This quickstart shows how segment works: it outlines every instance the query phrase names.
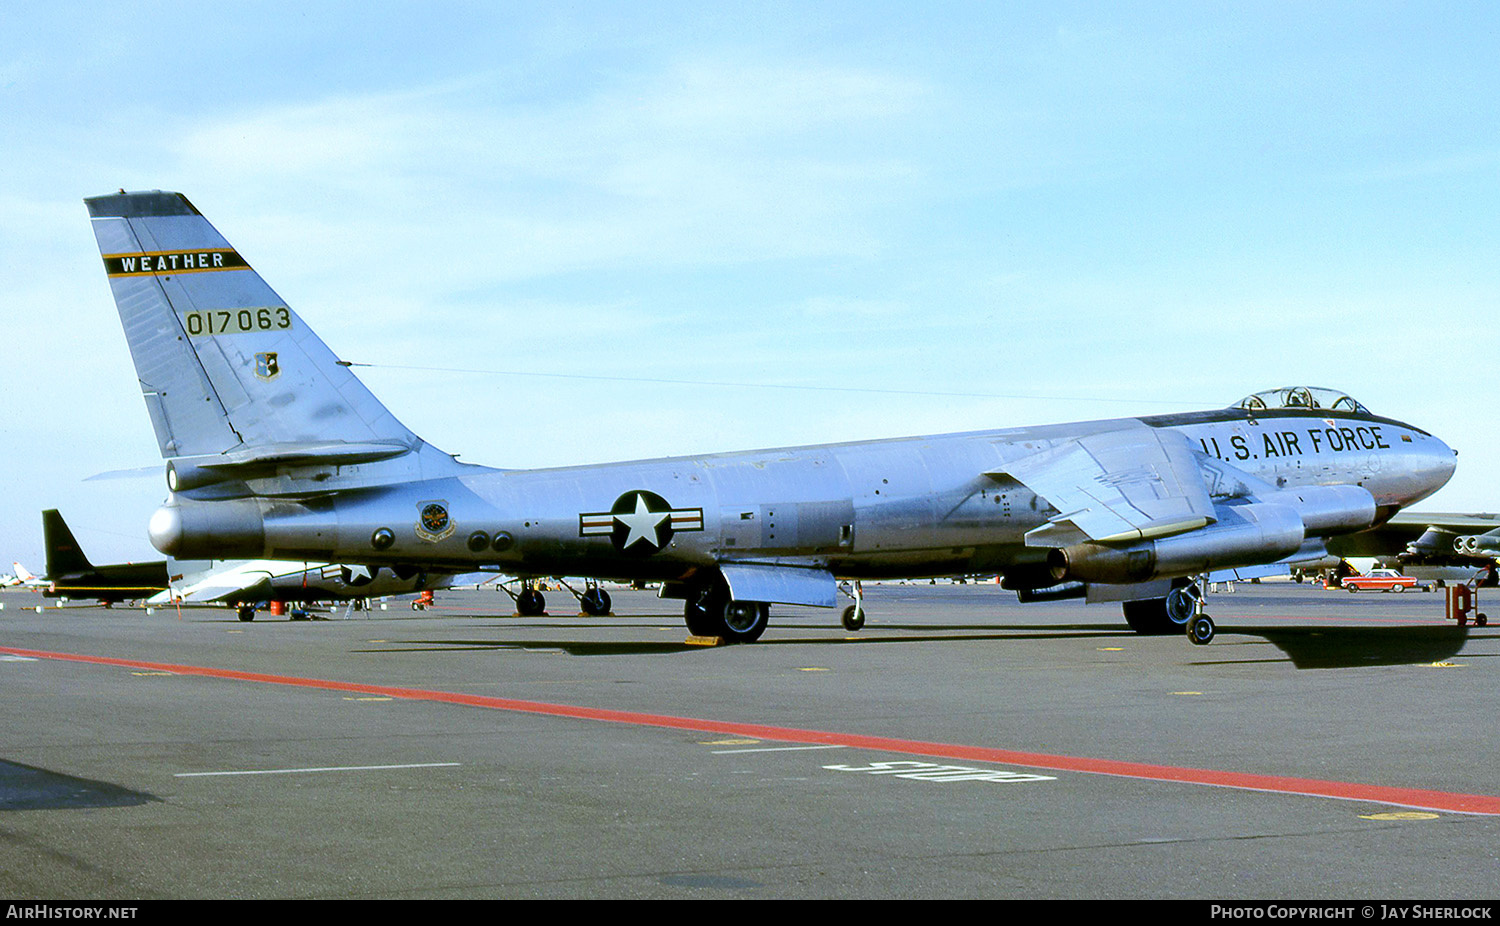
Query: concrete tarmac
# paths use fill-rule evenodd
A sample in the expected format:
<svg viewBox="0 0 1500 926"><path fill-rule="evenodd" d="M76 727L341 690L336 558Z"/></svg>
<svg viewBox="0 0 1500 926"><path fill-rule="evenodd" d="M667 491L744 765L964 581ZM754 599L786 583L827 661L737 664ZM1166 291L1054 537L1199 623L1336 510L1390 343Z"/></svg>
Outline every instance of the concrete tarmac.
<svg viewBox="0 0 1500 926"><path fill-rule="evenodd" d="M614 617L580 617L571 595L549 591L549 616L517 619L509 597L491 590L439 592L435 608L414 612L405 600L307 622L264 616L244 624L230 610L61 607L22 590L0 594L0 895L11 899L296 898L1105 898L1236 900L1484 900L1500 894L1500 740L1489 701L1500 631L1444 623L1442 594L1352 594L1284 583L1240 584L1208 602L1220 633L1210 645L1128 632L1115 605L1022 604L994 585L867 585L868 626L846 633L835 611L777 606L759 644L723 647L688 646L679 603L613 588Z"/></svg>

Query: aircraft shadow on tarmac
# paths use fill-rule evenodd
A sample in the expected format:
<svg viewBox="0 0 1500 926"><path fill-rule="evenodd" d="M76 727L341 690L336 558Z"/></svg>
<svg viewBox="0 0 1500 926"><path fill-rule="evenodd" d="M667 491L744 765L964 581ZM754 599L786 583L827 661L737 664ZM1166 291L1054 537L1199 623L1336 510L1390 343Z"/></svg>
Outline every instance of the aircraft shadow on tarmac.
<svg viewBox="0 0 1500 926"><path fill-rule="evenodd" d="M159 801L156 797L109 783L73 777L30 766L0 760L0 810L75 809L136 806Z"/></svg>
<svg viewBox="0 0 1500 926"><path fill-rule="evenodd" d="M906 645L931 642L991 642L1078 638L1083 636L1134 637L1134 633L1114 624L1036 625L1002 625L989 630L976 629L972 624L949 626L882 624L882 630L913 631L897 636L856 635L837 628L797 627L803 630L829 629L834 635L824 637L763 637L752 646ZM550 639L488 640L410 639L406 649L383 647L368 652L432 652L494 650L560 651L578 656L646 655L697 652L718 648L679 641L589 641L559 637ZM574 623L552 627L559 630L580 627Z"/></svg>
<svg viewBox="0 0 1500 926"><path fill-rule="evenodd" d="M1229 635L1259 637L1279 648L1298 669L1328 669L1376 666L1414 665L1443 662L1457 655L1471 638L1469 628L1456 626L1360 627L1292 627L1273 629L1220 626L1220 637L1207 649L1226 648L1236 645ZM1265 662L1282 660L1250 659L1202 660L1197 664Z"/></svg>
<svg viewBox="0 0 1500 926"><path fill-rule="evenodd" d="M680 642L604 641L587 641L552 639L489 641L481 640L409 640L405 648L384 646L360 651L376 653L411 652L438 653L442 652L509 651L565 652L569 655L582 656L654 655L701 651L706 647Z"/></svg>
<svg viewBox="0 0 1500 926"><path fill-rule="evenodd" d="M898 636L853 635L840 632L828 637L764 637L754 646L901 645L931 642L996 642L1077 638L1090 636L1159 642L1167 645L1184 644L1186 652L1205 655L1234 653L1233 647L1257 644L1255 640L1234 640L1238 637L1259 638L1283 651L1285 658L1249 657L1193 660L1198 665L1291 661L1297 669L1326 669L1425 664L1445 661L1457 655L1471 638L1470 628L1451 626L1383 628L1306 626L1273 629L1221 626L1217 641L1199 650L1174 636L1143 638L1113 624L1009 625L981 631L972 626L882 625L882 630L911 631ZM387 647L371 651L451 652L485 650L504 651L558 651L577 656L664 655L703 651L705 647L679 641L589 641L560 637L550 638L494 640L408 639L405 650Z"/></svg>

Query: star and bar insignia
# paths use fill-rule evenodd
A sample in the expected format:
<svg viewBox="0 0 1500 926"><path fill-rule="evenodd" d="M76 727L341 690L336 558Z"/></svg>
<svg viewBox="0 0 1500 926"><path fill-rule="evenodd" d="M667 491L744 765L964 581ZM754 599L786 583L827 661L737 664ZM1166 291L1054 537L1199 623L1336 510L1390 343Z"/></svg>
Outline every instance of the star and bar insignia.
<svg viewBox="0 0 1500 926"><path fill-rule="evenodd" d="M651 555L665 548L675 533L704 530L702 508L675 509L661 496L645 490L632 490L621 495L608 512L580 513L580 537L609 536L615 548L624 554Z"/></svg>

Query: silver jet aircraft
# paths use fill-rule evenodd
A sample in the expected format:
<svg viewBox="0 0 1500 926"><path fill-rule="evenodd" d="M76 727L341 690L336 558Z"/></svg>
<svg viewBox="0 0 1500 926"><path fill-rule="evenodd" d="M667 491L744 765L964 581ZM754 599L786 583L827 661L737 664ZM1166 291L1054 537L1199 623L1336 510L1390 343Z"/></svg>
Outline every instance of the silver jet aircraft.
<svg viewBox="0 0 1500 926"><path fill-rule="evenodd" d="M122 193L85 200L167 470L170 495L148 524L153 545L176 558L262 558L362 563L462 572L485 568L523 577L569 576L662 583L662 596L682 599L689 631L743 643L762 636L772 603L837 606L840 581L996 574L1024 600L1073 596L1122 602L1127 624L1141 633L1187 632L1198 643L1214 635L1192 580L1209 572L1322 557L1326 538L1366 530L1445 485L1455 467L1454 451L1424 430L1373 414L1345 394L1296 387L1252 395L1234 407L1191 413L540 470L503 470L463 463L421 440L394 417L188 201L177 192ZM851 628L864 622L858 597L844 617Z"/></svg>

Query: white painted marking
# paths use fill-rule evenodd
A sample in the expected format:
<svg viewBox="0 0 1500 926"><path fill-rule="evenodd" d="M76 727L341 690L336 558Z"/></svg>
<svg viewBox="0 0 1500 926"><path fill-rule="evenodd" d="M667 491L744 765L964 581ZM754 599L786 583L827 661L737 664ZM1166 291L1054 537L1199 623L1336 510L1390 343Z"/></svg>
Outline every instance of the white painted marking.
<svg viewBox="0 0 1500 926"><path fill-rule="evenodd" d="M855 772L877 775L890 775L901 778L938 782L977 781L1004 783L1057 780L1052 776L1018 773L999 770L937 764L917 761L902 760L900 761L875 762L863 767L840 765L823 766L827 770Z"/></svg>
<svg viewBox="0 0 1500 926"><path fill-rule="evenodd" d="M188 773L176 773L173 777L211 777L313 773L349 771L408 769L449 767L457 767L461 763L450 762L446 763L436 763L335 767L323 767L265 770L246 770Z"/></svg>
<svg viewBox="0 0 1500 926"><path fill-rule="evenodd" d="M792 746L788 747L769 747L727 750L715 750L713 754L718 755L748 753L819 750L840 749L849 748L843 745L832 744L827 745Z"/></svg>

